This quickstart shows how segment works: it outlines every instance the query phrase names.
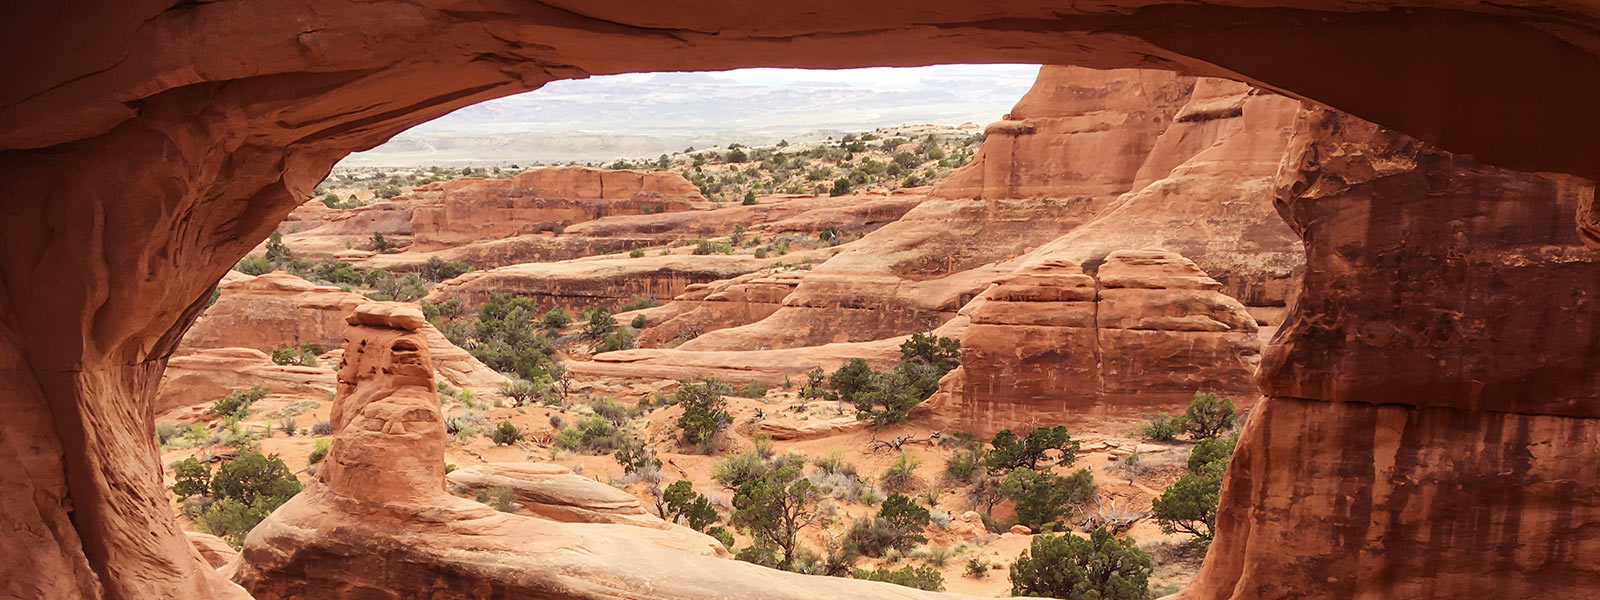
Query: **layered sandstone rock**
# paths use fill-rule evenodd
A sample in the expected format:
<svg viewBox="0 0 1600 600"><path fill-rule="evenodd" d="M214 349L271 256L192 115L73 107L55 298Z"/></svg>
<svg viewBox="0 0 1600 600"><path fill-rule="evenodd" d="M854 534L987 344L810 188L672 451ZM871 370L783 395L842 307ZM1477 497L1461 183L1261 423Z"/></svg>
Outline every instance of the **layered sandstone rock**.
<svg viewBox="0 0 1600 600"><path fill-rule="evenodd" d="M724 280L687 286L684 292L659 309L644 313L648 319L659 321L640 335L637 344L641 348L666 347L693 339L706 332L755 322L770 316L781 308L782 301L811 272L799 270L764 270Z"/></svg>
<svg viewBox="0 0 1600 600"><path fill-rule="evenodd" d="M1141 412L1167 411L1184 406L1197 390L1244 395L1254 390L1252 376L1261 357L1256 324L1242 304L1219 291L1222 286L1189 260L1171 251L1151 250L1111 252L1094 277L1066 260L1026 266L1000 280L963 311L971 320L962 337L961 366L941 382L941 392L929 402L936 421L959 430L985 434L1031 422L1084 423L1110 416L1136 416Z"/></svg>
<svg viewBox="0 0 1600 600"><path fill-rule="evenodd" d="M1589 533L1600 521L1595 439L1600 439L1600 253L1582 246L1572 209L1592 200L1592 186L1494 168L1334 111L1312 109L1302 114L1279 180L1279 208L1306 241L1308 262L1302 296L1266 354L1260 379L1267 398L1247 423L1225 485L1216 537L1199 576L1177 599L1199 600L1253 597L1375 598L1526 597L1575 599L1592 596L1600 582L1600 539Z"/></svg>
<svg viewBox="0 0 1600 600"><path fill-rule="evenodd" d="M494 463L457 469L446 475L448 487L453 493L470 498L483 489L506 488L513 490L518 511L551 520L572 523L608 523L674 531L704 548L708 555L727 556L727 550L717 541L692 530L674 525L649 512L637 498L623 490L574 473L566 467L549 463Z"/></svg>
<svg viewBox="0 0 1600 600"><path fill-rule="evenodd" d="M769 267L775 260L771 258L758 259L749 254L716 255L697 255L675 253L665 255L653 254L638 258L604 257L553 263L531 263L471 272L442 283L431 291L426 300L436 302L457 297L470 304L483 303L493 292L502 291L534 299L539 306L577 311L594 306L617 307L638 296L660 300L679 296L695 285L730 279ZM824 249L794 251L784 257L790 261L819 260L827 256Z"/></svg>
<svg viewBox="0 0 1600 600"><path fill-rule="evenodd" d="M248 389L255 385L266 385L272 392L320 397L332 393L335 386L334 373L326 368L274 364L266 353L252 348L220 348L203 350L170 359L151 408L158 416L178 408L206 405L236 390ZM193 412L171 420L185 421L209 418L200 412Z"/></svg>
<svg viewBox="0 0 1600 600"><path fill-rule="evenodd" d="M879 583L785 573L714 556L721 545L703 534L628 524L567 523L504 513L445 492L444 453L446 438L443 417L432 383L427 344L417 328L422 316L413 306L377 302L359 307L353 315L332 418L336 434L325 464L307 488L278 509L248 535L234 576L257 600L330 596L467 598L481 597L713 599L732 596L789 599L818 597L885 598L942 597ZM531 482L545 472L528 468L503 473L480 472L486 482L504 478ZM525 494L538 487L518 484ZM587 487L577 495L593 495Z"/></svg>
<svg viewBox="0 0 1600 600"><path fill-rule="evenodd" d="M1299 241L1271 208L1271 184L1297 102L1234 82L1136 70L1100 70L1045 66L1032 89L1003 121L992 124L974 161L934 187L927 201L816 269L784 302L785 307L760 323L721 330L685 344L683 349L726 350L758 340L774 348L877 339L937 327L996 279L1025 264L1062 260L1094 266L1113 250L1160 246L1184 253L1225 284L1225 292L1260 305L1284 307L1303 259Z"/></svg>
<svg viewBox="0 0 1600 600"><path fill-rule="evenodd" d="M356 308L374 302L364 296L329 286L318 286L298 277L282 273L269 273L256 277L241 276L218 287L221 295L184 336L178 350L180 354L194 354L210 349L244 346L262 352L313 344L330 350L345 343L343 322ZM424 323L421 330L430 347L434 368L441 378L453 385L481 392L495 390L506 383L506 379L449 341L433 327ZM203 368L200 360L176 363L185 367Z"/></svg>
<svg viewBox="0 0 1600 600"><path fill-rule="evenodd" d="M422 250L461 245L483 240L555 229L608 216L675 212L689 210L705 203L697 188L679 174L666 171L609 170L584 167L551 167L528 170L510 178L470 178L434 183L418 189L423 198L410 216L415 245Z"/></svg>

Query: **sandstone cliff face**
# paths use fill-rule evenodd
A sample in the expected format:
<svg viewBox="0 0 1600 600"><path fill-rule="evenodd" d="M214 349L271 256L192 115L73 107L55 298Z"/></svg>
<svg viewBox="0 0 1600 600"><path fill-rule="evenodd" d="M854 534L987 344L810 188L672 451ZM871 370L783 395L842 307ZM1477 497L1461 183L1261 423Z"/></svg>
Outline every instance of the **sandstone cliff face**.
<svg viewBox="0 0 1600 600"><path fill-rule="evenodd" d="M810 272L804 271L773 271L764 270L729 279L687 286L684 292L660 309L646 312L647 318L657 322L640 335L637 344L641 348L665 347L691 340L706 332L755 322L767 317L780 309L782 301Z"/></svg>
<svg viewBox="0 0 1600 600"><path fill-rule="evenodd" d="M1182 256L1160 249L1112 252L1092 277L1070 262L1060 261L1031 265L1001 279L963 311L971 320L962 337L962 365L941 383L941 391L929 403L939 425L984 435L1030 422L1083 423L1105 418L1137 416L1142 412L1167 412L1185 405L1197 390L1243 395L1254 389L1251 377L1261 357L1256 323L1241 303L1219 292L1221 285Z"/></svg>
<svg viewBox="0 0 1600 600"><path fill-rule="evenodd" d="M816 269L784 302L785 307L760 323L718 331L685 344L683 349L730 350L757 339L774 348L877 339L937 327L996 279L1021 265L1062 260L1093 267L1114 250L1160 246L1188 256L1224 284L1224 292L1257 305L1285 307L1303 258L1299 240L1271 208L1271 186L1298 102L1235 82L1137 70L1100 70L1045 66L1032 89L1004 120L991 125L977 157L931 190L930 199Z"/></svg>
<svg viewBox="0 0 1600 600"><path fill-rule="evenodd" d="M218 288L221 293L216 303L209 307L184 336L178 350L181 355L211 349L242 346L262 352L295 347L303 343L320 345L327 350L345 344L343 321L358 307L373 302L364 296L328 286L317 286L296 276L280 273L270 273L255 277L243 276ZM423 325L421 332L428 342L433 360L433 367L440 377L453 385L481 392L495 390L506 382L505 378L452 344L431 325ZM192 399L194 395L184 394L183 399Z"/></svg>
<svg viewBox="0 0 1600 600"><path fill-rule="evenodd" d="M445 492L444 453L446 439L443 415L432 384L426 340L417 330L425 322L413 306L370 302L353 312L332 418L336 436L324 465L309 486L263 521L248 536L234 576L257 600L308 597L435 598L530 597L564 599L641 598L699 600L733 596L790 599L826 597L875 598L956 598L878 583L787 573L716 557L726 552L710 537L675 526L653 527L638 524L568 523L504 513ZM535 477L534 471L524 469L518 477Z"/></svg>
<svg viewBox="0 0 1600 600"><path fill-rule="evenodd" d="M424 195L437 194L437 201L419 204L412 213L411 227L417 249L427 250L546 230L613 215L630 215L685 211L705 202L697 188L675 172L656 171L610 170L582 167L549 167L529 170L513 177L485 179L468 178L430 184L418 190Z"/></svg>
<svg viewBox="0 0 1600 600"><path fill-rule="evenodd" d="M1600 539L1589 532L1600 519L1600 482L1595 465L1600 382L1600 254L1581 245L1572 209L1592 200L1592 186L1489 167L1377 126L1325 109L1302 112L1278 183L1279 209L1306 241L1308 261L1303 291L1284 327L1266 351L1260 379L1267 398L1247 423L1225 485L1216 540L1196 581L1176 597L1187 600L1257 597L1377 598L1524 597L1585 599L1600 588Z"/></svg>

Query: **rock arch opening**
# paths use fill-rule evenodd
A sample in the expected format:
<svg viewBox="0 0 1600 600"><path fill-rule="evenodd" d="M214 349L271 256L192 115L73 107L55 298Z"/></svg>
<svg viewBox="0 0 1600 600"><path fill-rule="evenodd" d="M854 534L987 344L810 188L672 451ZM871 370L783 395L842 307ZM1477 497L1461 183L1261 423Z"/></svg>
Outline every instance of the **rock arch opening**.
<svg viewBox="0 0 1600 600"><path fill-rule="evenodd" d="M0 441L6 487L0 522L16 541L1 555L6 593L23 597L208 597L233 593L195 558L168 516L150 441L149 401L167 358L218 278L294 207L339 157L453 108L563 77L594 73L763 64L824 67L987 60L1165 68L1238 78L1346 110L1392 130L1310 108L1296 117L1292 158L1277 180L1279 209L1307 243L1307 277L1297 310L1265 357L1266 406L1251 420L1224 497L1218 545L1186 599L1298 595L1336 597L1489 595L1579 598L1597 587L1593 450L1599 371L1589 254L1578 242L1595 240L1593 188L1501 168L1593 176L1600 119L1589 108L1600 79L1593 9L1528 3L1470 4L1451 10L1283 2L1274 7L1150 6L1086 12L1039 4L1011 8L997 18L988 8L885 3L751 9L732 5L566 8L548 4L449 9L428 4L342 3L312 8L249 3L110 3L86 22L68 6L28 5L6 24L10 56L0 119L0 173L11 214L0 230L0 263L7 301L0 306L0 401L12 417Z"/></svg>

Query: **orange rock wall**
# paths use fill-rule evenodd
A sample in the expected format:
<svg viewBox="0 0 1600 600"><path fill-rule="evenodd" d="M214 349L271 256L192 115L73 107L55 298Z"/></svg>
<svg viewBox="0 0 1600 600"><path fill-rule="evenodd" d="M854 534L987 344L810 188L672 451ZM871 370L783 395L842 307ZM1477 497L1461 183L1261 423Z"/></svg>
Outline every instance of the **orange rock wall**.
<svg viewBox="0 0 1600 600"><path fill-rule="evenodd" d="M1225 484L1216 537L1197 580L1175 598L1189 600L1273 597L1356 598L1589 598L1600 588L1600 537L1591 533L1600 521L1600 447L1600 315L1600 253L1581 246L1573 209L1593 200L1592 186L1494 168L1334 111L1311 109L1302 113L1279 182L1279 209L1306 241L1308 261L1303 293L1266 353L1260 379L1266 399L1246 426Z"/></svg>
<svg viewBox="0 0 1600 600"><path fill-rule="evenodd" d="M685 211L704 200L697 189L679 174L661 171L606 170L584 167L548 167L529 170L510 178L460 179L423 186L421 193L439 192L436 206L420 205L413 211L410 224L416 246L423 251L520 234L533 233L607 216Z"/></svg>

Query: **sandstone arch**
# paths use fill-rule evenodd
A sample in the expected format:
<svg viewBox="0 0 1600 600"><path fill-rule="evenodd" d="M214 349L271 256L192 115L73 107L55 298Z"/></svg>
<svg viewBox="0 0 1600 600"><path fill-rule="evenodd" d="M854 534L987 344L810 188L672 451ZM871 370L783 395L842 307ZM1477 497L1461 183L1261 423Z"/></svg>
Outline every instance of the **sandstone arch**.
<svg viewBox="0 0 1600 600"><path fill-rule="evenodd" d="M1275 0L1206 4L1116 0L1078 9L1036 0L996 9L975 3L891 1L769 4L712 0L679 3L438 1L326 2L275 0L62 3L24 0L1 26L0 196L8 210L0 230L0 409L10 417L0 436L0 535L0 594L24 597L199 597L226 593L168 518L150 433L149 401L170 352L218 277L292 209L339 158L452 109L566 77L629 71L774 66L834 67L1001 60L1164 69L1238 78L1342 109L1491 165L1594 177L1600 173L1600 117L1591 109L1600 87L1600 7L1561 0L1444 3L1410 0L1386 6L1330 0ZM1498 423L1525 433L1482 438L1481 444L1502 448L1543 440L1593 440L1597 406L1594 328L1582 329L1573 343L1517 345L1524 367L1497 362L1493 344L1440 345L1451 368L1417 375L1428 382L1478 382L1485 385L1420 385L1416 393L1465 396L1418 403L1359 397L1385 383L1302 369L1265 383L1285 401L1254 419L1249 434L1259 441L1298 402L1310 413L1334 401L1408 405L1401 422L1420 422L1424 411L1444 409L1449 427L1398 428L1423 446ZM1460 462L1467 475L1505 470L1570 483L1554 491L1527 487L1538 503L1580 503L1545 534L1592 533L1576 541L1557 540L1511 588L1473 587L1472 573L1456 573L1469 591L1518 593L1544 582L1594 587L1594 499L1593 445L1576 454L1542 458L1537 471L1521 456ZM1240 583L1316 572L1327 565L1377 564L1394 581L1406 579L1387 563L1275 563L1260 524L1244 517L1272 495L1263 482L1235 476L1229 487L1220 551L1193 590L1196 598L1266 593ZM1284 365L1380 364L1384 355L1369 344L1331 342L1329 333L1352 323L1306 318L1284 338ZM1567 328L1594 315L1594 306L1503 282L1487 286L1546 317L1516 324ZM1574 223L1597 242L1592 191L1569 191L1556 208L1580 221L1514 214L1534 235L1564 242ZM1418 264L1416 275L1495 273L1506 264L1430 262L1420 254L1376 251L1339 264L1363 271ZM1306 191L1290 182L1284 210L1311 235L1348 213L1297 221ZM1449 176L1454 158L1428 150L1422 176ZM1265 446L1240 458L1270 472L1278 463ZM1422 535L1405 548L1433 551L1458 539ZM1447 218L1435 206L1400 216L1410 225ZM1520 517L1520 503L1495 494L1479 499ZM1320 472L1332 482L1359 481L1343 463ZM1299 515L1346 525L1360 514ZM1505 543L1507 529L1486 528L1469 533ZM1372 433L1358 424L1315 440ZM1494 243L1499 232L1468 232L1467 239ZM1427 595L1456 588L1400 588ZM1353 541L1366 530L1337 527ZM1511 568L1534 560L1514 553Z"/></svg>

